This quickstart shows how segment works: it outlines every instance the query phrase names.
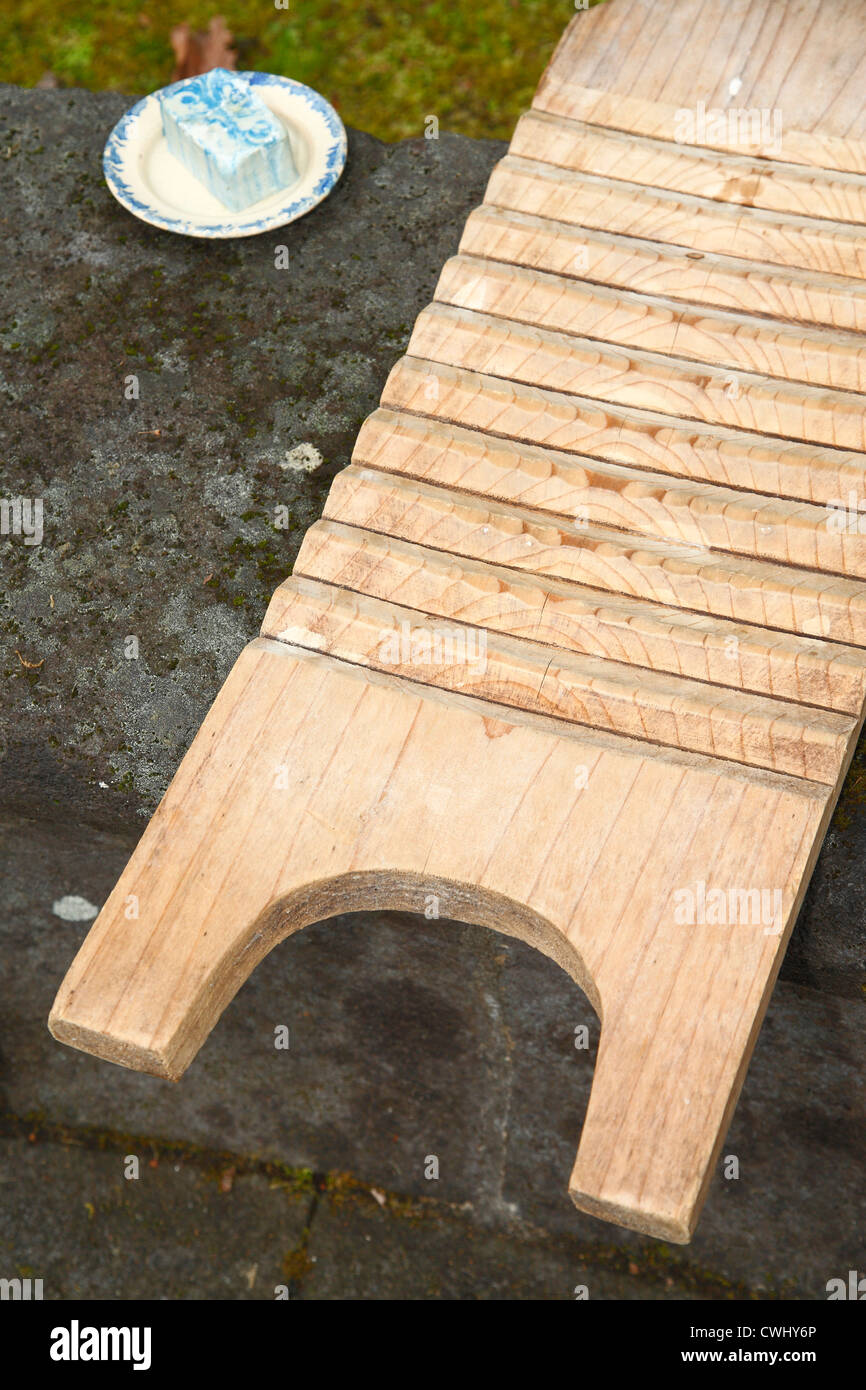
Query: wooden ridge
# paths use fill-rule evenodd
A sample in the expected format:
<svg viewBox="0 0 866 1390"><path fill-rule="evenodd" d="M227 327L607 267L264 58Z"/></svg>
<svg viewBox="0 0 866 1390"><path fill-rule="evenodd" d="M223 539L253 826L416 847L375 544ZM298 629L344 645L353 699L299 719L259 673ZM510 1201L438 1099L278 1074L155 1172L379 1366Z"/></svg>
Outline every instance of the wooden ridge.
<svg viewBox="0 0 866 1390"><path fill-rule="evenodd" d="M382 396L382 404L392 409L433 415L500 436L647 470L701 480L781 498L827 504L864 498L864 455L858 451L829 448L677 417L648 409L628 407L429 360L405 356L391 371ZM470 347L476 325L445 320L443 331L468 328Z"/></svg>
<svg viewBox="0 0 866 1390"><path fill-rule="evenodd" d="M597 525L701 548L710 547L741 555L866 579L866 535L829 529L827 508L642 471L534 447L441 422L382 410L366 422L356 450L355 460L459 489L567 518L578 525Z"/></svg>
<svg viewBox="0 0 866 1390"><path fill-rule="evenodd" d="M770 564L699 547L687 547L588 524L578 524L510 505L506 506L409 479L355 466L335 478L325 508L325 516L367 530L381 532L459 555L698 612L858 646L866 646L866 589L862 583L812 570Z"/></svg>
<svg viewBox="0 0 866 1390"><path fill-rule="evenodd" d="M448 553L343 523L323 519L308 530L294 568L294 573L430 615L640 667L858 715L866 693L866 674L861 652L831 643L679 610L658 603L603 593L576 582L570 583Z"/></svg>
<svg viewBox="0 0 866 1390"><path fill-rule="evenodd" d="M570 81L560 81L555 74L549 74L548 80L535 96L533 109L623 133L649 137L662 141L674 141L680 107L668 102L651 101L621 93L614 94ZM783 130L781 155L784 161L826 171L866 175L866 139L851 140L805 132L788 126ZM771 161L777 159L780 152L773 137L742 140L738 130L736 139L710 121L704 127L707 148L740 156L744 154ZM711 101L705 101L705 109L712 109ZM739 101L738 108L747 105Z"/></svg>
<svg viewBox="0 0 866 1390"><path fill-rule="evenodd" d="M491 631L441 623L427 614L420 624L415 611L298 577L287 581L275 592L261 634L353 662L506 705L546 714L636 738L711 755L834 785L855 723L850 717L690 680L643 668L637 682L633 671L617 662L571 653L533 641L519 644Z"/></svg>
<svg viewBox="0 0 866 1390"><path fill-rule="evenodd" d="M750 160L664 140L653 139L532 110L519 119L511 145L511 154L602 177L733 204L831 221L859 224L866 222L866 179L862 175L834 174L820 168L808 168L771 159Z"/></svg>
<svg viewBox="0 0 866 1390"><path fill-rule="evenodd" d="M839 274L862 280L866 274L866 246L858 229L849 224L828 222L753 209L571 171L539 161L508 154L494 169L487 189L486 200L498 206L593 229L606 230L704 252L725 254L771 266L795 267L825 274Z"/></svg>
<svg viewBox="0 0 866 1390"><path fill-rule="evenodd" d="M685 419L861 452L866 448L866 415L857 394L786 383L739 369L696 366L657 352L603 346L592 340L503 319L491 314L434 303L419 314L407 351L414 357L603 402L675 415Z"/></svg>
<svg viewBox="0 0 866 1390"><path fill-rule="evenodd" d="M770 317L778 330L794 324L823 325L861 334L866 328L866 284L841 275L826 275L789 266L781 268L723 254L699 251L605 230L577 226L484 203L470 214L459 246L462 253L556 274L571 280L666 297L670 300Z"/></svg>
<svg viewBox="0 0 866 1390"><path fill-rule="evenodd" d="M694 363L700 362L808 385L862 393L866 385L866 340L861 334L786 326L765 318L709 308L698 311L661 296L625 291L461 254L445 263L434 297L442 303L499 316L527 325L568 333L615 346L636 348Z"/></svg>

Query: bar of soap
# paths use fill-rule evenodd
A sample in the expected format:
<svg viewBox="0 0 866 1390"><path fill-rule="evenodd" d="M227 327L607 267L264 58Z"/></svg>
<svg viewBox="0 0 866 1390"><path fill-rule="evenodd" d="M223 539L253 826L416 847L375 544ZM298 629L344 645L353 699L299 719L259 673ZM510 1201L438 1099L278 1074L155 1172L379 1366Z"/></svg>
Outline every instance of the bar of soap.
<svg viewBox="0 0 866 1390"><path fill-rule="evenodd" d="M288 134L282 124L245 79L225 69L216 68L185 83L175 90L160 93L162 128L170 152L228 208L238 212L288 186L298 177Z"/></svg>

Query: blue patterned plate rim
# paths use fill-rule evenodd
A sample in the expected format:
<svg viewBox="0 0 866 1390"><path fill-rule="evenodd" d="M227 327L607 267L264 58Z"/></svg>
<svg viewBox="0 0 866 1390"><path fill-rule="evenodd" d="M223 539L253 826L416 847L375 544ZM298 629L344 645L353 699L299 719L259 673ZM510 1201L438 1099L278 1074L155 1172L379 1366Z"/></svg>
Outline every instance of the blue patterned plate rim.
<svg viewBox="0 0 866 1390"><path fill-rule="evenodd" d="M287 224L306 214L328 195L341 176L347 158L347 137L342 121L330 103L315 90L291 78L255 71L237 73L253 86L281 88L312 115L318 141L312 154L314 185L300 197L295 190L309 181L310 169L282 195L271 195L280 199L278 206L256 211L260 204L235 214L226 209L225 218L217 222L204 222L168 212L140 178L135 188L130 182L130 163L140 139L142 116L152 111L161 93L177 90L192 79L183 79L144 97L124 113L111 132L103 152L103 170L110 192L129 211L147 223L180 234L211 238L224 238L255 235Z"/></svg>

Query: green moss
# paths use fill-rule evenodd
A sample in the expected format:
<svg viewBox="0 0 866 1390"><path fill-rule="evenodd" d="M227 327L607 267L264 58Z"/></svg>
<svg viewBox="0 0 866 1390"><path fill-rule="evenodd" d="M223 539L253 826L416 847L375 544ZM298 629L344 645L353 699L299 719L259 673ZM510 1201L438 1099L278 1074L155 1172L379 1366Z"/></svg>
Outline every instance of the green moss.
<svg viewBox="0 0 866 1390"><path fill-rule="evenodd" d="M574 9L569 0L477 0L474 4L429 0L398 0L386 6L357 6L349 0L293 0L286 11L259 0L226 0L217 7L240 44L242 65L288 75L316 87L337 105L345 121L387 140L424 135L426 118L436 116L441 128L475 136L508 138L520 112L529 104L544 67ZM94 0L20 0L0 12L0 79L31 86L49 69L65 84L134 92L150 91L169 81L174 64L169 33L180 17L202 30L214 15L212 0L189 0L180 15L174 0L155 0L144 8L139 0L119 0L107 7Z"/></svg>
<svg viewBox="0 0 866 1390"><path fill-rule="evenodd" d="M285 1255L282 1262L282 1270L286 1284L293 1283L299 1286L312 1268L312 1261L309 1255L307 1245L309 1237L309 1229L306 1229L298 1247Z"/></svg>
<svg viewBox="0 0 866 1390"><path fill-rule="evenodd" d="M135 788L134 776L131 770L128 770L114 780L114 789L126 794L130 795L134 792ZM116 774L116 769L112 764L111 768L112 774Z"/></svg>
<svg viewBox="0 0 866 1390"><path fill-rule="evenodd" d="M70 1126L48 1120L43 1111L32 1111L23 1116L7 1113L0 1115L0 1135L28 1139L31 1143L46 1142L126 1155L132 1153L147 1157L157 1166L161 1163L185 1163L197 1169L206 1177L220 1181L229 1169L237 1178L254 1174L270 1179L270 1186L280 1189L292 1198L309 1197L314 1193L313 1175L308 1168L295 1168L282 1162L263 1159L255 1155L244 1155L210 1149L190 1143L90 1126Z"/></svg>

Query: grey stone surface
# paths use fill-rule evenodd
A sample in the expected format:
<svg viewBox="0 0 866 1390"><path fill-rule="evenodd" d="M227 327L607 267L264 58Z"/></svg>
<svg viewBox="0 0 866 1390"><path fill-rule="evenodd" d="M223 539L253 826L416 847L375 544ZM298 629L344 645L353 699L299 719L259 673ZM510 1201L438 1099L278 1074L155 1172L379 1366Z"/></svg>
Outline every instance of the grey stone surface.
<svg viewBox="0 0 866 1390"><path fill-rule="evenodd" d="M110 126L126 105L120 95L0 88L0 497L43 497L45 541L0 536L0 1086L5 1114L40 1116L90 1140L100 1128L338 1172L398 1193L429 1196L424 1156L439 1156L441 1226L429 1225L423 1238L392 1208L318 1210L315 1240L322 1250L303 1296L362 1296L402 1285L416 1296L567 1297L573 1266L584 1258L598 1272L598 1296L717 1296L740 1287L821 1298L827 1278L866 1263L861 1155L866 969L862 754L826 840L726 1145L742 1161L736 1183L716 1180L695 1243L684 1253L582 1217L567 1201L566 1187L590 1087L598 1025L580 991L552 963L493 932L421 918L360 914L317 925L282 944L239 994L178 1087L96 1062L49 1039L44 1023L55 989L86 930L53 914L52 903L67 893L102 904L240 648L257 630L272 590L290 569L304 530L319 515L331 478L347 462L360 421L375 403L502 146L447 136L389 146L353 131L348 169L336 193L308 218L275 234L236 243L176 238L137 222L110 198L101 178L99 154ZM324 457L316 472L285 469L286 452L311 443ZM84 1191L90 1169L89 1148L69 1149L68 1182ZM64 1238L71 1269L87 1227L71 1222ZM189 1273L196 1297L220 1287L205 1268ZM455 1252L470 1242L478 1277L463 1278ZM337 1250L358 1247L342 1295ZM289 1052L275 1052L273 1026L292 1030ZM592 1030L588 1052L573 1048L576 1024ZM289 248L289 270L275 269L274 247ZM125 377L138 376L140 397L124 399ZM10 1221L26 1228L26 1207L12 1204ZM288 530L273 525L278 505L291 514ZM138 641L137 659L125 657L126 637Z"/></svg>
<svg viewBox="0 0 866 1390"><path fill-rule="evenodd" d="M317 1207L307 1248L312 1262L299 1288L300 1298L540 1300L564 1301L689 1299L698 1301L747 1296L745 1290L733 1290L721 1281L704 1281L685 1267L659 1265L641 1267L626 1252L594 1252L575 1240L545 1236L529 1237L477 1226L456 1213L395 1214L379 1207L370 1195L350 1205L328 1202Z"/></svg>
<svg viewBox="0 0 866 1390"><path fill-rule="evenodd" d="M305 219L260 237L211 242L175 236L139 222L114 201L101 177L101 152L108 132L129 102L121 94L0 89L2 173L0 287L3 409L0 496L43 498L45 542L32 548L19 536L0 537L7 600L0 614L5 759L0 803L135 830L155 806L238 652L259 628L272 591L291 569L303 532L319 515L333 475L347 463L359 426L378 401L387 373L402 351L503 146L450 135L389 145L352 131L347 169L333 194ZM287 451L311 443L325 460L312 475L282 468ZM276 505L290 509L290 529L274 527ZM126 659L124 638L138 637L138 660ZM129 375L138 376L139 400L124 398ZM289 268L275 268L277 246L288 248Z"/></svg>
<svg viewBox="0 0 866 1390"><path fill-rule="evenodd" d="M293 1254L302 1246L313 1196L275 1188L264 1174L223 1175L178 1156L154 1160L151 1150L103 1152L58 1142L45 1144L22 1138L0 1139L0 1277L42 1279L44 1299L270 1299L296 1265ZM127 1178L126 1157L139 1157L139 1178Z"/></svg>
<svg viewBox="0 0 866 1390"><path fill-rule="evenodd" d="M381 1191L337 1182L316 1189L308 1176L300 1187L265 1170L236 1171L217 1155L166 1151L133 1142L97 1148L73 1135L48 1138L38 1131L0 1138L0 1278L42 1279L44 1299L171 1299L274 1300L278 1293L292 1300L467 1299L673 1299L704 1300L751 1297L752 1292L694 1272L685 1261L637 1263L629 1253L590 1250L562 1236L505 1232L476 1226L463 1211L438 1201L408 1202ZM127 1178L129 1156L139 1158L138 1178Z"/></svg>

